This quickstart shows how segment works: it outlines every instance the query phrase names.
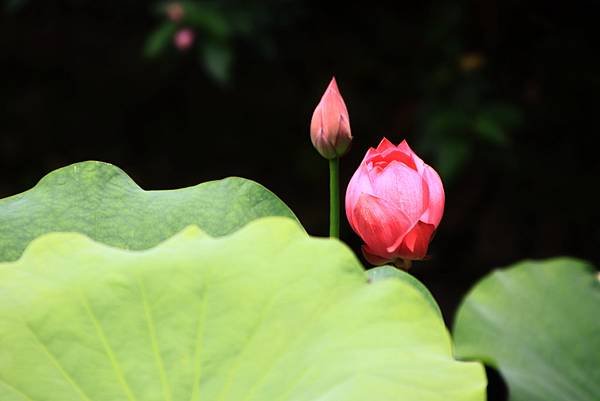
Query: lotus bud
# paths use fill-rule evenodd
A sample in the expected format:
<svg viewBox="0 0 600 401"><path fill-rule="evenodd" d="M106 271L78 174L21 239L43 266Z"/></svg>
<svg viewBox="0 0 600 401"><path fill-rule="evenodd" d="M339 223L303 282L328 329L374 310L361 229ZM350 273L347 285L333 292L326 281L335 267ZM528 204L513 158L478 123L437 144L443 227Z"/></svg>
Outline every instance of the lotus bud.
<svg viewBox="0 0 600 401"><path fill-rule="evenodd" d="M335 78L332 79L315 110L312 117L310 129L311 139L313 145L321 155L327 159L333 159L344 155L349 149L352 139L350 127L350 123L347 109L343 99L339 91Z"/></svg>

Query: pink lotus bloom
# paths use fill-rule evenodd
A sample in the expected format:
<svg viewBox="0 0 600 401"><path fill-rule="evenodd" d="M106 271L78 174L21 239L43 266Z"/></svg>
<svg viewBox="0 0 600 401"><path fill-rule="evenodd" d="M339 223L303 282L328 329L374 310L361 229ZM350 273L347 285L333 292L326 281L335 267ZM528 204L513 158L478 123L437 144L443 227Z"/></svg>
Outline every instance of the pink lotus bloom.
<svg viewBox="0 0 600 401"><path fill-rule="evenodd" d="M183 6L179 3L178 2L174 2L166 5L165 11L169 19L174 22L180 22L182 19L184 15L184 10Z"/></svg>
<svg viewBox="0 0 600 401"><path fill-rule="evenodd" d="M370 148L357 170L351 179L346 192L345 205L347 218L352 228L365 241L362 249L366 258L370 263L378 265L390 262L407 268L412 260L422 259L426 256L429 243L441 220L444 210L445 196L441 179L434 169L424 163L411 149L405 140L396 146L384 137L376 149Z"/></svg>
<svg viewBox="0 0 600 401"><path fill-rule="evenodd" d="M184 28L176 32L174 38L174 44L179 51L184 51L190 48L194 42L195 36L194 31L188 28Z"/></svg>
<svg viewBox="0 0 600 401"><path fill-rule="evenodd" d="M346 106L337 86L335 78L332 79L315 110L312 116L310 130L312 144L322 156L328 159L332 159L344 155L349 149L352 139L348 112Z"/></svg>

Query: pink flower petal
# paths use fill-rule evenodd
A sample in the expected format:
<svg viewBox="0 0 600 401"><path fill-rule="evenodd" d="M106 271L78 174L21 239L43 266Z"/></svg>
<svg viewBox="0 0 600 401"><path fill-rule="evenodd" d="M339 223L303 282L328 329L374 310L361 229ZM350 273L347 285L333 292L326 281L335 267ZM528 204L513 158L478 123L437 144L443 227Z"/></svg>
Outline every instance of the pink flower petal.
<svg viewBox="0 0 600 401"><path fill-rule="evenodd" d="M410 147L405 139L397 146L397 149L410 156L414 155L414 153Z"/></svg>
<svg viewBox="0 0 600 401"><path fill-rule="evenodd" d="M387 248L396 242L400 238L404 237L411 227L411 222L404 213L396 208L388 202L375 196L362 193L353 210L353 228L363 240L371 253L386 258L389 254Z"/></svg>
<svg viewBox="0 0 600 401"><path fill-rule="evenodd" d="M384 137L380 142L376 149L378 153L379 152L382 152L388 149L392 149L395 148L395 144L394 146L393 143L386 138Z"/></svg>
<svg viewBox="0 0 600 401"><path fill-rule="evenodd" d="M402 241L398 244L393 245L397 247L389 247L387 251L398 258L413 260L423 259L427 253L429 243L435 231L435 226L419 221L404 237Z"/></svg>
<svg viewBox="0 0 600 401"><path fill-rule="evenodd" d="M379 173L375 176L370 177L374 192L377 197L384 199L407 216L411 222L411 227L423 215L426 205L424 201L424 190L423 181L420 175L414 170L408 166L398 161L392 161Z"/></svg>
<svg viewBox="0 0 600 401"><path fill-rule="evenodd" d="M403 140L398 146L398 149L410 156L413 161L413 162L416 167L416 169L421 175L426 165L423 161L410 147L406 141L407 140Z"/></svg>
<svg viewBox="0 0 600 401"><path fill-rule="evenodd" d="M361 166L363 164L367 164L371 158L372 158L378 155L380 153L374 148L370 147L367 151L365 155L365 156L361 162Z"/></svg>
<svg viewBox="0 0 600 401"><path fill-rule="evenodd" d="M444 210L445 200L445 195L442 182L439 176L435 170L426 164L422 174L423 178L427 184L429 195L429 199L428 206L421 218L423 222L434 225L437 228L442 218Z"/></svg>
<svg viewBox="0 0 600 401"><path fill-rule="evenodd" d="M340 132L341 122L345 120L344 129L348 130L346 135L350 136L349 127L349 120L347 108L339 91L335 78L332 79L322 98L321 103L322 108L321 112L322 124L324 132L333 136L333 133Z"/></svg>
<svg viewBox="0 0 600 401"><path fill-rule="evenodd" d="M329 159L336 157L336 150L333 144L329 141L327 136L324 133L322 129L319 129L315 135L311 135L311 140L314 147L319 151L321 155Z"/></svg>
<svg viewBox="0 0 600 401"><path fill-rule="evenodd" d="M362 164L352 177L348 185L345 196L345 205L346 215L349 222L354 231L357 231L354 222L353 211L357 204L360 196L363 193L373 195L373 190L365 166Z"/></svg>
<svg viewBox="0 0 600 401"><path fill-rule="evenodd" d="M411 156L395 148L391 148L386 150L382 153L375 154L367 161L375 166L379 166L384 167L393 161L397 161L402 163L408 166L417 171L417 168Z"/></svg>

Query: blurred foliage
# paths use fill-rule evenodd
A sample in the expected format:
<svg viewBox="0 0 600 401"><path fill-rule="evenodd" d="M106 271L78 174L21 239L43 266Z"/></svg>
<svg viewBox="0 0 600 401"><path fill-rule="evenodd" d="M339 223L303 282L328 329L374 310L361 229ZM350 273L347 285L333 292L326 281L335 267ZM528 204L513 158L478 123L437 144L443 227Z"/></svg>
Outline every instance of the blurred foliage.
<svg viewBox="0 0 600 401"><path fill-rule="evenodd" d="M439 91L424 99L424 106L420 112L420 127L419 132L420 148L434 156L435 165L442 176L448 180L452 180L457 175L473 153L475 146L479 143L500 147L507 147L511 141L511 131L521 123L521 114L518 108L511 103L485 98L486 81L480 77L459 77L447 85L452 88L445 93L443 86L439 86Z"/></svg>
<svg viewBox="0 0 600 401"><path fill-rule="evenodd" d="M514 101L503 98L494 79L494 62L489 45L483 40L472 42L472 33L465 31L473 17L468 13L472 5L464 1L454 2L438 2L419 29L419 38L422 42L420 54L416 54L418 69L403 72L414 75L412 82L419 97L415 109L416 124L414 128L415 148L431 162L450 185L481 146L493 149L505 149L511 146L513 133L522 125L522 111ZM236 54L244 47L264 58L272 58L282 44L277 41L277 27L292 28L307 6L302 0L289 0L274 2L230 0L172 0L155 3L149 10L157 17L158 24L147 36L143 51L147 58L171 62L175 59L196 59L208 77L221 86L230 86L235 78L234 66L238 58ZM173 38L181 29L190 29L194 34L193 42L188 49L177 49ZM5 0L6 9L17 12L26 4L28 0ZM169 7L179 6L182 14L174 19L169 11ZM357 55L364 51L357 42ZM383 16L379 11L373 10L375 15ZM366 57L361 63L369 63ZM329 13L325 7L322 12Z"/></svg>
<svg viewBox="0 0 600 401"><path fill-rule="evenodd" d="M511 142L511 132L519 126L522 119L521 112L516 104L499 98L487 68L488 60L484 51L470 49L464 34L464 27L469 16L464 2L455 2L441 7L430 20L425 39L426 45L435 56L421 80L421 88L423 96L418 114L418 127L419 149L431 155L435 166L446 181L452 181L459 173L479 144L497 147L508 147ZM478 43L479 48L484 46Z"/></svg>
<svg viewBox="0 0 600 401"><path fill-rule="evenodd" d="M471 50L467 43L463 29L469 17L467 10L468 4L464 1L438 5L427 20L423 35L425 53L420 63L426 67L418 70L415 82L420 94L416 115L416 148L425 154L446 181L451 182L469 161L477 146L508 147L511 143L511 133L522 123L521 111L517 105L499 97L487 67L488 61L485 53L479 50ZM272 2L202 1L160 2L153 10L164 22L148 37L145 50L145 55L152 58L162 55L174 56L173 38L179 28L191 28L198 34L193 49L207 74L216 82L225 86L232 81L232 68L235 61L236 42L244 40L265 55L276 46L273 32L268 29L284 15L289 19L303 2L293 1L280 2L278 8ZM178 4L183 11L180 21L170 21L168 8Z"/></svg>
<svg viewBox="0 0 600 401"><path fill-rule="evenodd" d="M5 9L10 12L12 11L13 12L17 10L25 4L27 0L5 0Z"/></svg>
<svg viewBox="0 0 600 401"><path fill-rule="evenodd" d="M243 40L251 44L262 54L268 55L272 49L273 45L272 41L266 30L277 18L273 16L290 1L281 1L276 8L265 3L257 2L225 1L176 1L162 2L154 7L154 13L162 19L158 28L149 35L145 46L144 54L151 59L166 54L173 55L173 39L178 30L184 28L191 29L196 35L195 42L190 50L198 55L198 59L208 75L215 81L222 85L228 84L232 78L232 65L235 59L235 43ZM174 18L169 12L170 7L179 7L182 13Z"/></svg>

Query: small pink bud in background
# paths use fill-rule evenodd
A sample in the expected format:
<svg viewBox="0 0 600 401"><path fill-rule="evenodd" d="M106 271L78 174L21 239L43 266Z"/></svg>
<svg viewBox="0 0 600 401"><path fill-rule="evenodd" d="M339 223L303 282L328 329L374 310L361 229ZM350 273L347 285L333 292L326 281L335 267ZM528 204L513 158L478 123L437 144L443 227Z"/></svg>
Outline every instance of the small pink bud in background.
<svg viewBox="0 0 600 401"><path fill-rule="evenodd" d="M364 240L363 253L370 263L378 265L390 262L407 268L411 260L423 259L426 255L429 243L441 220L444 210L445 196L441 179L434 169L424 163L403 140L397 147L384 138L376 149L370 148L357 170L351 179L346 192L345 205L347 218L352 228Z"/></svg>
<svg viewBox="0 0 600 401"><path fill-rule="evenodd" d="M165 11L169 19L174 22L180 22L182 19L184 15L184 11L183 7L180 3L176 2L166 4Z"/></svg>
<svg viewBox="0 0 600 401"><path fill-rule="evenodd" d="M176 32L174 36L174 43L175 47L181 51L185 51L191 47L195 39L195 35L194 31L188 28L184 28Z"/></svg>
<svg viewBox="0 0 600 401"><path fill-rule="evenodd" d="M335 78L332 78L330 83L315 110L312 117L310 129L311 139L313 145L324 158L331 159L344 155L349 149L352 139L348 112L346 106L337 86Z"/></svg>

